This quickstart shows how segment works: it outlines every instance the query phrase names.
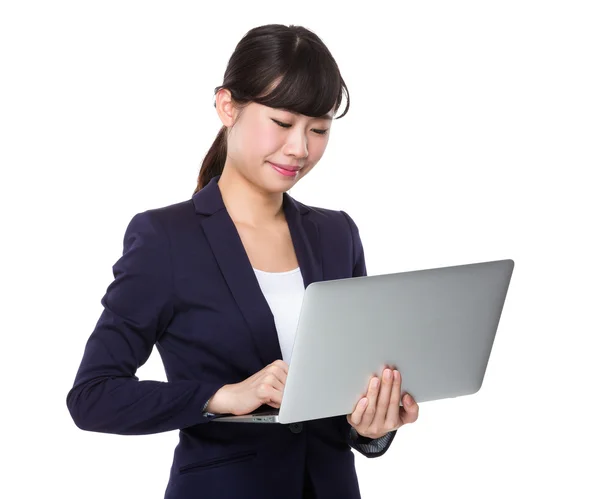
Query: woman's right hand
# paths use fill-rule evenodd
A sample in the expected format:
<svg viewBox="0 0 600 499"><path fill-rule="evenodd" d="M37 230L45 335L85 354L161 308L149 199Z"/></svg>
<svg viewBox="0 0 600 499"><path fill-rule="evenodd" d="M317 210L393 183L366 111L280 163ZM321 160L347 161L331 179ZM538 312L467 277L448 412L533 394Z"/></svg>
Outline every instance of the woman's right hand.
<svg viewBox="0 0 600 499"><path fill-rule="evenodd" d="M209 401L206 411L216 414L223 414L244 415L252 412L264 404L276 408L280 408L288 372L288 364L282 360L277 360L240 383L225 385L218 390Z"/></svg>

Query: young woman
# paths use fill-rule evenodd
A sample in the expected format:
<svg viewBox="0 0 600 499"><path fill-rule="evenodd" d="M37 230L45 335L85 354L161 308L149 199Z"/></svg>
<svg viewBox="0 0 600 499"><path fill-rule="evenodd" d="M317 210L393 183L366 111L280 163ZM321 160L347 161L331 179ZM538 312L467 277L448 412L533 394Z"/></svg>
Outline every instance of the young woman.
<svg viewBox="0 0 600 499"><path fill-rule="evenodd" d="M308 206L296 201L286 192L317 165L327 146L334 115L347 88L328 49L314 33L299 26L267 25L250 30L236 47L225 73L223 86L217 87L215 107L223 126L203 162L192 199L134 215L125 232L123 256L113 266L114 278L102 300L104 310L88 341L73 387L67 395L67 406L77 426L85 430L128 435L180 430L166 493L166 499L217 498L299 499L308 497L353 499L360 495L351 447L368 457L379 457L388 449L399 426L416 421L419 407L406 393L400 408L401 374L389 368L374 378L352 414L287 425L279 424L209 423L217 413L245 414L263 406L280 408L303 292L311 282L366 275L365 259L357 226L346 212ZM164 364L168 382L140 381L134 373L146 362L155 344Z"/></svg>

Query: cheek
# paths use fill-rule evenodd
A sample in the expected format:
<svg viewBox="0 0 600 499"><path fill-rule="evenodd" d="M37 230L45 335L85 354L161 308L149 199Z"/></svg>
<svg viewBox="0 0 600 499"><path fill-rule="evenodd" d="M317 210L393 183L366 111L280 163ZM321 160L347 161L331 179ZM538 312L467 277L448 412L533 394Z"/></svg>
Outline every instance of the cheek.
<svg viewBox="0 0 600 499"><path fill-rule="evenodd" d="M313 156L318 159L320 159L324 153L328 143L329 138L328 135L325 139L316 141L314 145L314 150L310 152L311 156Z"/></svg>
<svg viewBox="0 0 600 499"><path fill-rule="evenodd" d="M308 159L312 166L319 162L325 151L327 144L328 140L316 140L310 144L309 142Z"/></svg>
<svg viewBox="0 0 600 499"><path fill-rule="evenodd" d="M275 130L267 124L262 124L250 128L246 134L243 141L244 145L244 149L249 156L260 158L270 155L279 148L280 134L277 134Z"/></svg>

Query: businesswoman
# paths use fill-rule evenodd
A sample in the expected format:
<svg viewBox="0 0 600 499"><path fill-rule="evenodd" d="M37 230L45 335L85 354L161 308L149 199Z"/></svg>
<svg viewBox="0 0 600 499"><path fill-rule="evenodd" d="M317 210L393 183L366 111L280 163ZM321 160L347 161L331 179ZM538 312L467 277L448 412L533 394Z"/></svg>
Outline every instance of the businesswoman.
<svg viewBox="0 0 600 499"><path fill-rule="evenodd" d="M211 423L217 413L245 414L260 408L280 408L303 292L311 282L367 275L358 227L346 212L304 205L285 192L307 175L323 156L345 85L333 57L316 34L299 26L267 25L251 29L239 43L228 63L223 84L216 89L215 107L223 125L202 164L196 190L188 201L135 214L126 228L123 254L113 266L114 279L102 299L103 311L89 339L73 386L67 396L67 406L76 425L84 430L136 436L179 429L179 437L165 494L166 499L219 498L251 499L361 498L351 448L370 458L380 456L389 448L399 426L416 421L419 407L406 393L400 408L401 374L388 368L373 378L352 414L292 424ZM168 382L137 379L136 370L146 362L155 344L164 364ZM325 394L314 393L315 404Z"/></svg>

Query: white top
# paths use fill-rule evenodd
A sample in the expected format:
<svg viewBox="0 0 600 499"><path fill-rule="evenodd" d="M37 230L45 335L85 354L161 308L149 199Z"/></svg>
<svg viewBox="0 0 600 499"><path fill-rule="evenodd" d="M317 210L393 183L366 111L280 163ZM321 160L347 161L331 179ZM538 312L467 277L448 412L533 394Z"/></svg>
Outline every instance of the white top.
<svg viewBox="0 0 600 499"><path fill-rule="evenodd" d="M272 311L282 353L283 359L289 366L305 288L299 266L293 270L282 272L268 272L256 269L254 271L262 291Z"/></svg>

